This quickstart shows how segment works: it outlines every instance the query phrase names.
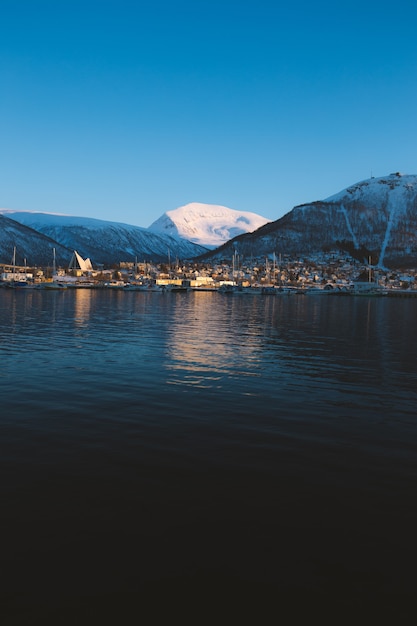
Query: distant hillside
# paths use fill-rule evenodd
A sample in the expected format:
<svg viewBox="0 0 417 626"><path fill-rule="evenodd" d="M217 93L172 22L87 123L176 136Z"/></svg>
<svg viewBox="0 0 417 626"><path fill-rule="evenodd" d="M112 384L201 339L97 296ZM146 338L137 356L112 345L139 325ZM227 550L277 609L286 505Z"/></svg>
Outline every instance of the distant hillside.
<svg viewBox="0 0 417 626"><path fill-rule="evenodd" d="M56 248L56 257L58 264L68 264L72 251L45 235L0 213L0 263L8 264L12 261L14 253L14 249L16 249L16 264L24 266L25 258L28 265L41 265L43 266L52 265L53 259L53 249Z"/></svg>
<svg viewBox="0 0 417 626"><path fill-rule="evenodd" d="M395 173L385 177L369 179L355 184L325 200L297 206L279 220L269 223L252 233L240 236L227 243L217 250L206 254L205 258L230 258L236 248L242 256L264 256L272 253L311 257L324 251L339 248L358 258L367 259L370 255L372 263L382 267L417 266L417 176Z"/></svg>
<svg viewBox="0 0 417 626"><path fill-rule="evenodd" d="M197 203L191 203L165 213L148 228L152 232L186 239L197 244L212 248L219 246L238 235L254 231L268 222L266 218L254 213L238 211L222 206Z"/></svg>
<svg viewBox="0 0 417 626"><path fill-rule="evenodd" d="M20 241L19 234L23 228L30 229L34 238L41 235L51 241L59 247L64 247L69 250L68 263L74 249L78 251L81 256L92 259L93 266L98 263L107 265L127 261L141 260L166 261L169 257L183 259L193 258L207 251L206 248L184 240L152 233L146 229L121 223L95 219L54 214L6 210L2 209L3 218L15 224L15 244L22 248L27 245ZM35 252L33 256L37 263L41 262Z"/></svg>

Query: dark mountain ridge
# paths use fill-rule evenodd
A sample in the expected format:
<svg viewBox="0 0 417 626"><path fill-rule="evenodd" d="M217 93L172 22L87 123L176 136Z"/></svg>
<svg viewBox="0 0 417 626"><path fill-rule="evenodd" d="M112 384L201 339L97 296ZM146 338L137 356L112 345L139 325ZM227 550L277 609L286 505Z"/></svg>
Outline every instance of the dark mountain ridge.
<svg viewBox="0 0 417 626"><path fill-rule="evenodd" d="M53 259L53 250L55 247L56 257L58 264L64 264L71 256L72 250L60 244L54 239L8 217L0 214L0 262L4 264L11 264L15 252L16 264L23 266L26 260L27 264L31 266L45 266L52 265Z"/></svg>
<svg viewBox="0 0 417 626"><path fill-rule="evenodd" d="M372 263L381 267L411 267L417 265L417 175L403 175L398 172L385 177L369 179L356 184L327 199L297 206L281 218L265 225L252 233L241 235L231 240L213 252L204 255L205 259L231 258L235 250L243 257L286 254L295 257L314 257L331 250L339 249L361 260L367 260L370 256Z"/></svg>
<svg viewBox="0 0 417 626"><path fill-rule="evenodd" d="M58 252L62 252L63 258L60 264L65 267L70 261L73 250L77 250L82 257L91 259L93 265L102 264L107 266L120 263L122 261L145 261L166 262L168 257L183 259L192 258L203 253L207 248L185 240L157 234L136 226L91 218L77 217L45 213L4 210L0 215L6 221L0 222L0 262L8 262L8 248L15 246L34 264L45 264L44 246L46 241L50 242L50 249L55 246ZM31 243L23 234L32 232L33 239ZM10 232L10 236L6 238L6 222ZM52 259L52 250L48 255Z"/></svg>

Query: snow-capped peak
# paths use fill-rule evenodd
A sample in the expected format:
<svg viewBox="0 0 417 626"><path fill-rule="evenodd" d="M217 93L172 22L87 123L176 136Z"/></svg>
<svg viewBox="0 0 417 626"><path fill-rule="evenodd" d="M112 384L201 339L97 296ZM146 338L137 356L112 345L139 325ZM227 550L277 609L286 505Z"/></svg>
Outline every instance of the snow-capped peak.
<svg viewBox="0 0 417 626"><path fill-rule="evenodd" d="M345 198L372 201L372 198L377 204L389 196L395 196L398 201L400 196L406 194L413 190L416 186L416 176L403 174L398 171L387 176L367 179L357 183L327 198L325 202L337 202Z"/></svg>
<svg viewBox="0 0 417 626"><path fill-rule="evenodd" d="M217 247L229 240L241 234L252 232L270 221L255 213L234 210L224 206L199 203L191 203L165 213L149 227L150 231L160 234L168 234L174 237L186 239L194 243L208 247Z"/></svg>
<svg viewBox="0 0 417 626"><path fill-rule="evenodd" d="M51 243L55 242L70 251L77 250L84 258L89 257L94 263L107 264L136 259L166 260L168 254L181 259L192 258L206 252L206 248L185 240L151 232L145 228L122 223L91 218L49 213L22 211L16 211L9 209L0 209L0 216L12 223L31 228L34 237L34 231L48 238ZM10 257L10 249L20 242L12 241L8 237L4 245ZM0 259L3 253L2 234L0 228ZM23 248L28 249L28 245L25 241ZM37 259L36 254L32 253L33 259Z"/></svg>

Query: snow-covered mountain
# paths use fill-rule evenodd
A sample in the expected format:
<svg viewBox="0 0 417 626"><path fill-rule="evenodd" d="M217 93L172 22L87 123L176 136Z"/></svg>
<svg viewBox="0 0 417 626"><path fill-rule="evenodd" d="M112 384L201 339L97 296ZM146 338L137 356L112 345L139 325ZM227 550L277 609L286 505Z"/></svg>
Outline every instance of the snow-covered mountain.
<svg viewBox="0 0 417 626"><path fill-rule="evenodd" d="M94 264L102 263L107 265L123 261L144 260L163 261L169 257L184 259L196 257L207 251L206 248L182 239L174 238L167 235L159 235L140 227L97 219L47 213L19 211L0 209L4 219L29 228L56 242L70 251L68 262L74 249L78 251L81 256L90 258ZM1 246L0 251L0 257L4 258L5 254Z"/></svg>
<svg viewBox="0 0 417 626"><path fill-rule="evenodd" d="M211 248L216 248L231 239L241 234L251 232L266 224L269 220L255 213L238 211L223 206L198 203L191 203L176 209L166 212L149 227L150 232L167 235L177 238L182 238L203 246Z"/></svg>
<svg viewBox="0 0 417 626"><path fill-rule="evenodd" d="M253 233L237 237L206 257L211 258L230 258L236 249L242 256L262 256L274 253L308 257L312 257L331 249L341 249L359 258L367 259L370 255L373 263L388 267L417 265L417 175L404 175L398 172L381 178L372 178L355 184L324 200L296 206L288 213L278 220L265 225Z"/></svg>
<svg viewBox="0 0 417 626"><path fill-rule="evenodd" d="M243 258L279 254L311 258L329 250L339 249L363 259L371 257L372 263L387 267L402 266L417 266L417 176L396 173L385 177L368 179L353 185L324 200L296 206L279 220L271 222L254 213L240 212L214 205L190 204L166 213L147 229L116 222L46 213L36 213L0 209L0 262L9 263L15 246L17 255L28 260L28 264L48 264L52 256L52 248L56 247L58 261L64 265L74 249L94 263L112 264L127 260L143 260L166 261L168 257L183 259L202 257L208 259L231 258L236 250ZM214 246L220 246L214 250L207 250Z"/></svg>
<svg viewBox="0 0 417 626"><path fill-rule="evenodd" d="M56 257L58 264L64 264L67 260L69 261L72 251L61 245L49 237L33 229L10 218L6 215L2 215L0 209L0 263L11 264L15 252L16 264L23 266L26 260L27 264L31 266L36 265L53 265L54 247L56 251Z"/></svg>

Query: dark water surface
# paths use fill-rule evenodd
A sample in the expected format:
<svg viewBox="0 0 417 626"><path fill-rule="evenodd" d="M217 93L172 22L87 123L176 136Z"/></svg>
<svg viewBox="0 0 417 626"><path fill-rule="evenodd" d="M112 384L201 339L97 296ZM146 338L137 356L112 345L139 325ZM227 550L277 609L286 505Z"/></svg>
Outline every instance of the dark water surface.
<svg viewBox="0 0 417 626"><path fill-rule="evenodd" d="M416 588L417 388L417 300L357 297L270 297L230 296L213 293L152 294L83 290L56 293L0 291L0 438L2 553L2 589L12 603L17 594L54 598L137 593L139 589L198 589L267 588L282 593L413 594Z"/></svg>

